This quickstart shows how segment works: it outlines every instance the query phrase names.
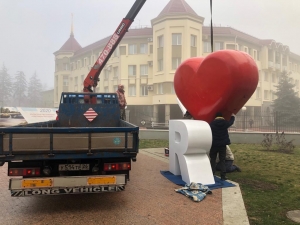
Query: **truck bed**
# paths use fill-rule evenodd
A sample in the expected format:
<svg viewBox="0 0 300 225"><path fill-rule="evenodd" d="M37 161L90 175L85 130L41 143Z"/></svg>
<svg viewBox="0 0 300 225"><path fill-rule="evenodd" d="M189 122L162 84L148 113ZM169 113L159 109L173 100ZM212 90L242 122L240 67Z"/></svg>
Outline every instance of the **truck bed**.
<svg viewBox="0 0 300 225"><path fill-rule="evenodd" d="M25 160L54 159L85 158L97 158L131 156L129 155L135 156L138 151L138 136L139 128L134 125L120 119L117 127L59 127L57 121L52 121L4 128L0 128L0 161Z"/></svg>

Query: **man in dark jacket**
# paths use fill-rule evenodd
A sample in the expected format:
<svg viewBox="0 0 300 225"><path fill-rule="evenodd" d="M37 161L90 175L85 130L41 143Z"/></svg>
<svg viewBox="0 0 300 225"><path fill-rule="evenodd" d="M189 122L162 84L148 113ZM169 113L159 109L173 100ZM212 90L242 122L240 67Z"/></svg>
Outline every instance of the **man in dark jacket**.
<svg viewBox="0 0 300 225"><path fill-rule="evenodd" d="M210 155L210 161L212 169L212 172L215 173L216 169L216 158L219 152L220 167L221 170L220 173L222 181L227 179L226 174L225 160L226 158L226 145L231 145L228 132L228 128L234 123L235 117L231 115L230 121L226 121L222 116L222 113L218 112L215 118L210 124L211 129L212 133L212 145L211 147L209 157Z"/></svg>

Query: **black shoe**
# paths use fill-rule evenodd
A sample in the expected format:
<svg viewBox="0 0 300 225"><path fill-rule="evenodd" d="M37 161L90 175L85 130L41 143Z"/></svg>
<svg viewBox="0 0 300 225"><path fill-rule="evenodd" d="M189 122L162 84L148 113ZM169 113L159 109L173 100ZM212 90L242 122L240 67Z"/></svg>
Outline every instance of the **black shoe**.
<svg viewBox="0 0 300 225"><path fill-rule="evenodd" d="M221 180L226 180L229 179L225 176L221 176Z"/></svg>
<svg viewBox="0 0 300 225"><path fill-rule="evenodd" d="M242 171L237 165L236 167L236 171L238 172L242 172Z"/></svg>

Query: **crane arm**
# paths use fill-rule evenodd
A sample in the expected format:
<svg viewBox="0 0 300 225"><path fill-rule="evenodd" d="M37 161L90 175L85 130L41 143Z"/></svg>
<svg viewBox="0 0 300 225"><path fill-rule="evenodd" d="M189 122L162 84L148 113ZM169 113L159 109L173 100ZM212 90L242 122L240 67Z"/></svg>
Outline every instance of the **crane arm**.
<svg viewBox="0 0 300 225"><path fill-rule="evenodd" d="M84 81L84 87L83 91L86 92L93 92L92 87L95 88L98 84L99 80L99 76L102 70L106 64L112 54L122 39L142 7L146 1L147 0L136 0L135 2L126 16L121 22L111 37L98 58L86 77ZM85 98L85 102L90 103L88 102L92 103L94 102L89 99Z"/></svg>

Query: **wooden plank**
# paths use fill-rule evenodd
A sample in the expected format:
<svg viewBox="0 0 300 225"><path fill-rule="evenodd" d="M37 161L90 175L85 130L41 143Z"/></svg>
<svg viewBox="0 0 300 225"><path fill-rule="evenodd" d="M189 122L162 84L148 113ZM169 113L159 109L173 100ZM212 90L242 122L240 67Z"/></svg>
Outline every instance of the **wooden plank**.
<svg viewBox="0 0 300 225"><path fill-rule="evenodd" d="M18 152L37 151L49 151L50 147L50 138L49 134L13 134L12 141L12 152ZM3 147L5 152L9 152L9 134L5 134L3 138Z"/></svg>
<svg viewBox="0 0 300 225"><path fill-rule="evenodd" d="M78 150L88 150L88 133L80 133L78 134L53 134L53 150L56 151Z"/></svg>

